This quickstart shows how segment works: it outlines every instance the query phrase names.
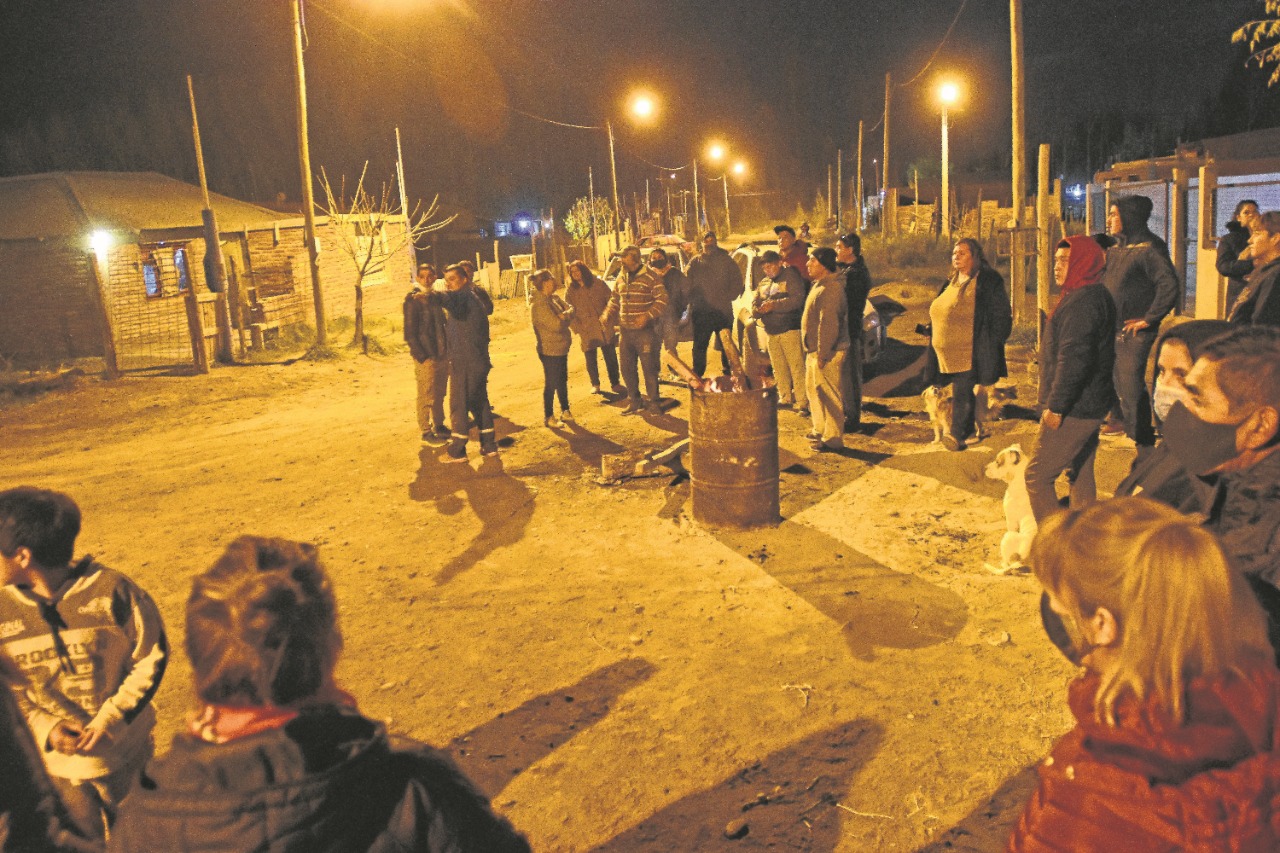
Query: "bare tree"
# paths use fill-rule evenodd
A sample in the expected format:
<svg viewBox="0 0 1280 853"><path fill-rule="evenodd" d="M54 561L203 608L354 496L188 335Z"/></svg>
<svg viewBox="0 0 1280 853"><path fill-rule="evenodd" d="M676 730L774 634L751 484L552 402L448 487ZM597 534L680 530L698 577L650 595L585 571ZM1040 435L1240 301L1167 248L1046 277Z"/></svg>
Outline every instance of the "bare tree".
<svg viewBox="0 0 1280 853"><path fill-rule="evenodd" d="M324 197L316 206L328 219L328 228L336 244L351 261L355 271L355 329L352 345L359 345L366 354L369 345L364 333L363 297L365 279L384 271L388 259L410 247L427 248L420 243L422 238L449 225L456 218L456 214L439 220L438 194L424 211L418 203L410 213L402 211L388 185L384 183L376 197L366 190L365 181L368 165L367 160L350 200L346 198L345 177L341 181L337 195L322 166L321 180ZM397 232L387 226L402 216L404 228Z"/></svg>

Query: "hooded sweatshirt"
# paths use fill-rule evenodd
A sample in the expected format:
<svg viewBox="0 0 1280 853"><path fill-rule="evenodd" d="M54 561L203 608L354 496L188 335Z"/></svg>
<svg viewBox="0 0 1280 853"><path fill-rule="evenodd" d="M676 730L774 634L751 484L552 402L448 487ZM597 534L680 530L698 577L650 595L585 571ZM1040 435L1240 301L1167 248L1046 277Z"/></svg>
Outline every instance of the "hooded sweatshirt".
<svg viewBox="0 0 1280 853"><path fill-rule="evenodd" d="M1103 281L1116 305L1116 331L1120 331L1126 320L1145 319L1152 333L1177 304L1179 286L1166 244L1148 229L1147 223L1152 212L1152 201L1144 196L1125 196L1114 201L1120 215L1122 230L1106 253L1106 266Z"/></svg>
<svg viewBox="0 0 1280 853"><path fill-rule="evenodd" d="M1067 274L1059 301L1046 324L1042 360L1043 369L1040 390L1040 401L1048 410L1061 415L1087 419L1103 418L1115 399L1112 376L1115 358L1115 307L1111 297L1101 281L1104 264L1102 248L1089 236L1074 236L1066 239L1070 249Z"/></svg>

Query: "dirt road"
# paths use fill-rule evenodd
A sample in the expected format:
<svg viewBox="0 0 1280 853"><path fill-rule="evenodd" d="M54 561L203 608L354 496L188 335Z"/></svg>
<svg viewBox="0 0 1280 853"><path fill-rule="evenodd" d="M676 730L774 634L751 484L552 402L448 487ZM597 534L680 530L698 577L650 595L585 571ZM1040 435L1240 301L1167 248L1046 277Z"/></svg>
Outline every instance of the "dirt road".
<svg viewBox="0 0 1280 853"><path fill-rule="evenodd" d="M81 548L132 575L156 597L179 650L189 577L208 566L231 537L248 532L315 541L336 580L346 643L339 676L368 714L388 718L401 732L447 747L541 851L998 850L1029 789L1030 770L1068 725L1063 696L1071 670L1042 637L1032 578L996 576L985 570L1002 531L1001 485L981 477L992 450L1032 438L1033 422L1015 417L996 424L993 437L963 454L934 447L913 376L922 341L910 333L924 306L912 288L890 285L876 291L908 309L889 329L895 337L868 388L871 435L851 438L845 455L814 454L803 439L809 425L791 412L780 412L782 525L750 533L702 530L689 519L689 483L667 475L605 488L595 483L601 454L659 448L686 434L687 399L662 417L630 418L591 395L577 351L571 355L570 394L578 425L555 433L541 426L541 374L522 304L499 303L491 387L503 449L500 459L445 466L420 442L412 414L413 376L407 353L288 365L219 368L207 377L129 377L113 385L97 382L0 409L0 487L30 483L69 491L85 510ZM161 750L190 706L190 671L180 650L159 694ZM1114 486L1127 462L1124 450L1104 448L1102 488ZM1015 378L1026 379L1025 353L1013 352ZM732 822L746 823L745 837L724 838Z"/></svg>

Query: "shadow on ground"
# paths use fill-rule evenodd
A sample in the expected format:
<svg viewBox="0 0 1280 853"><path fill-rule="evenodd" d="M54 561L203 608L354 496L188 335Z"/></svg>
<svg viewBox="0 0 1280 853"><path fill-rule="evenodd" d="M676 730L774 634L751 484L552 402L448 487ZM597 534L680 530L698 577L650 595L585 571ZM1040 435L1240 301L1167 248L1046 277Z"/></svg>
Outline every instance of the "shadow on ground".
<svg viewBox="0 0 1280 853"><path fill-rule="evenodd" d="M634 851L700 851L790 850L823 851L834 850L840 840L843 812L837 805L850 788L857 773L878 750L883 739L881 726L871 720L856 720L810 736L747 767L715 787L681 799L596 849L592 853L630 853ZM746 834L732 839L726 837L726 828L732 823Z"/></svg>
<svg viewBox="0 0 1280 853"><path fill-rule="evenodd" d="M479 467L473 469L471 463L447 463L440 461L441 448L423 447L419 454L420 466L415 479L408 487L409 496L413 501L433 503L441 515L455 515L468 506L481 523L481 529L464 551L447 562L435 576L436 584L443 585L473 566L496 549L519 542L534 511L534 493L518 479L504 471L501 457L483 457Z"/></svg>
<svg viewBox="0 0 1280 853"><path fill-rule="evenodd" d="M795 592L839 626L851 653L862 659L872 659L875 648L915 649L933 645L955 637L968 620L967 606L958 594L913 575L894 571L836 539L805 525L785 521L777 529L748 531L716 530L716 537L737 552L759 564L764 571Z"/></svg>
<svg viewBox="0 0 1280 853"><path fill-rule="evenodd" d="M883 461L880 467L911 472L981 496L1002 499L1008 484L986 478L984 472L985 466L993 460L995 453L1014 442L1008 439L991 436L981 445L973 444L965 452L952 452L939 447L939 451L900 455Z"/></svg>
<svg viewBox="0 0 1280 853"><path fill-rule="evenodd" d="M488 797L493 798L518 774L582 731L606 716L615 700L624 693L650 678L656 669L647 661L637 657L614 663L592 673L573 685L534 698L450 742L445 748L468 776Z"/></svg>
<svg viewBox="0 0 1280 853"><path fill-rule="evenodd" d="M917 850L916 853L983 853L1004 848L1024 805L1034 792L1037 782L1036 765L1030 765L1007 780L978 808L965 817L961 822L942 833L934 842Z"/></svg>
<svg viewBox="0 0 1280 853"><path fill-rule="evenodd" d="M889 338L880 357L874 365L876 375L865 382L863 388L863 397L886 398L917 396L925 387L921 377L925 366L927 348L923 341L918 345L905 343L895 338Z"/></svg>

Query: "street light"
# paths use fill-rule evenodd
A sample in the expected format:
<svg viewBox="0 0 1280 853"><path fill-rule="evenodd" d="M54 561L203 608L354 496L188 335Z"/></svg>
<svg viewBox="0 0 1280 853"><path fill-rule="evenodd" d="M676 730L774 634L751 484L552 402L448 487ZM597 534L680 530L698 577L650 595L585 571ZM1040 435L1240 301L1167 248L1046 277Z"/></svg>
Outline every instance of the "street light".
<svg viewBox="0 0 1280 853"><path fill-rule="evenodd" d="M629 99L628 110L633 117L647 123L657 114L657 100L651 95L645 92L634 92ZM621 209L618 191L614 134L611 119L607 119L605 125L607 132L609 144L612 188L615 222L621 223Z"/></svg>
<svg viewBox="0 0 1280 853"><path fill-rule="evenodd" d="M949 240L951 236L951 228L949 182L949 126L948 109L959 101L960 89L956 82L947 80L941 83L937 90L937 96L941 106L941 149L942 171L942 234Z"/></svg>
<svg viewBox="0 0 1280 853"><path fill-rule="evenodd" d="M726 217L726 230L727 234L732 234L728 186L728 179L730 171L736 176L740 178L746 173L746 164L742 161L737 161L722 177L724 188L724 198Z"/></svg>

